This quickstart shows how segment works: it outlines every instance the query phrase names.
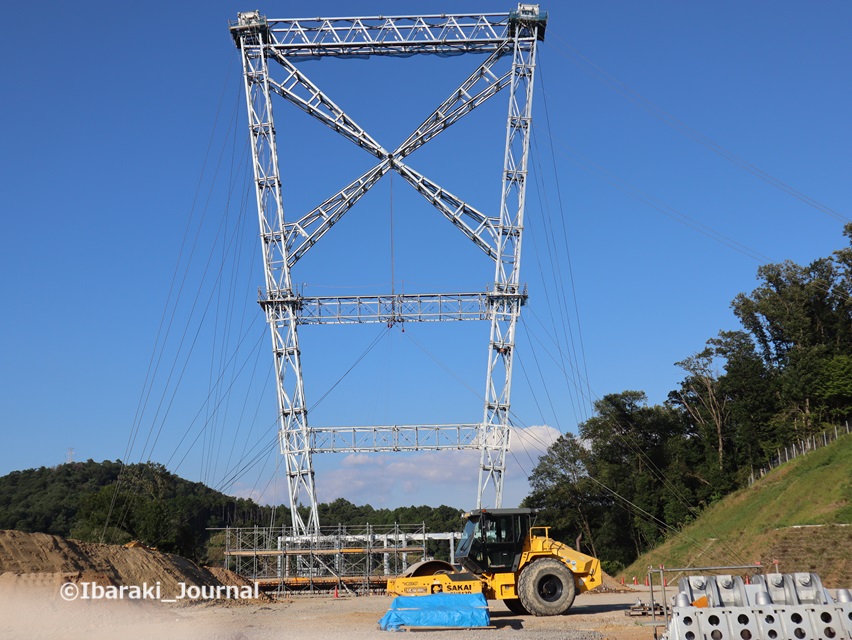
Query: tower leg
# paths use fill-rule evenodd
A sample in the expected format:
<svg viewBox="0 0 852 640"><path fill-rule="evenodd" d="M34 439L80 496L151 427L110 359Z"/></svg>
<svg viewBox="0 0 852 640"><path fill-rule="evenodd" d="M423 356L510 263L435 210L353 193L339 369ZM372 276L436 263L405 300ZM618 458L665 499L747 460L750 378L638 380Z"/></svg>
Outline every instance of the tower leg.
<svg viewBox="0 0 852 640"><path fill-rule="evenodd" d="M511 428L510 405L512 369L517 323L526 294L521 290L519 277L529 146L536 48L536 37L525 41L516 35L514 41L512 75L509 87L509 106L502 186L499 230L494 290L489 294L489 310L491 325L486 383L484 415L480 436L480 462L477 501L477 507L490 506L497 508L502 507L506 454L509 448ZM493 486L494 500L490 505L486 495Z"/></svg>
<svg viewBox="0 0 852 640"><path fill-rule="evenodd" d="M279 443L285 462L294 536L318 533L319 527L309 436L296 318L297 299L294 295L284 233L284 214L266 54L264 49L268 33L262 29L245 32L240 39L257 202L265 272L265 291L261 300L271 332L275 365L279 422ZM303 518L297 508L302 500L309 509L308 518Z"/></svg>

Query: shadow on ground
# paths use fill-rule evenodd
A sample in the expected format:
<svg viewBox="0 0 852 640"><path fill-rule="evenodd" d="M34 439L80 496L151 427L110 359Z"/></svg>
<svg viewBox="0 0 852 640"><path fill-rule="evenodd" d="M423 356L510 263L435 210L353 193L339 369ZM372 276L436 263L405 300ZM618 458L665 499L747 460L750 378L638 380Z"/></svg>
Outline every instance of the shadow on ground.
<svg viewBox="0 0 852 640"><path fill-rule="evenodd" d="M498 629L507 629L520 630L524 628L523 619L519 617L515 614L510 612L498 612L494 613L491 613L491 624Z"/></svg>
<svg viewBox="0 0 852 640"><path fill-rule="evenodd" d="M572 607L565 615L592 615L596 614L620 611L627 611L631 605L620 603L585 604L581 606ZM490 613L492 620L497 620L494 625L515 628L522 628L524 616L520 616L510 611L492 611Z"/></svg>

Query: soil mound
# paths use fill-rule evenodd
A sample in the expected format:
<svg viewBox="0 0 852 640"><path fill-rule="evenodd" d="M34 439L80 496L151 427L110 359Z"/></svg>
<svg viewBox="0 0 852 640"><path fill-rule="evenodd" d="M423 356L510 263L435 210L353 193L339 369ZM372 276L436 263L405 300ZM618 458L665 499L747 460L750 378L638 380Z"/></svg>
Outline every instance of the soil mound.
<svg viewBox="0 0 852 640"><path fill-rule="evenodd" d="M628 593L636 591L629 585L623 584L605 572L602 573L602 584L593 592L622 593Z"/></svg>
<svg viewBox="0 0 852 640"><path fill-rule="evenodd" d="M13 574L25 582L38 583L73 581L90 581L105 585L135 585L160 583L163 593L178 593L180 583L202 586L212 586L235 583L222 581L210 571L182 557L138 546L129 549L122 546L82 542L40 533L28 533L11 530L0 530L0 573Z"/></svg>
<svg viewBox="0 0 852 640"><path fill-rule="evenodd" d="M251 586L255 585L252 581L230 570L219 567L205 567L205 570L209 571L219 582L223 584L236 586L240 587L245 586Z"/></svg>

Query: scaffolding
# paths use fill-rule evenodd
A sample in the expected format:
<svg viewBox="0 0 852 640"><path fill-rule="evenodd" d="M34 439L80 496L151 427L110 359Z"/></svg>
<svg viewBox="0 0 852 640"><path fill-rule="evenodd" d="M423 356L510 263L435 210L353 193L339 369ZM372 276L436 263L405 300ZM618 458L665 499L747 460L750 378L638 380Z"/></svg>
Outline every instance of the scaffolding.
<svg viewBox="0 0 852 640"><path fill-rule="evenodd" d="M322 526L317 534L295 536L291 527L225 528L225 567L255 582L264 589L279 593L328 593L336 591L362 595L384 592L388 579L403 573L410 565L429 557L429 541L448 540L450 560L453 561L455 541L460 538L460 533L427 533L424 525L364 525Z"/></svg>

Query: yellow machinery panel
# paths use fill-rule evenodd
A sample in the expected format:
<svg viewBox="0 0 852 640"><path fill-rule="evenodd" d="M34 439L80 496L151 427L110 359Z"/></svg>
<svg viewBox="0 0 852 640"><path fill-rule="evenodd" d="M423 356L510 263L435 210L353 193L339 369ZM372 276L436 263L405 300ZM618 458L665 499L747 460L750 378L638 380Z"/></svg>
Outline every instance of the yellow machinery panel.
<svg viewBox="0 0 852 640"><path fill-rule="evenodd" d="M483 592L483 583L480 577L466 573L457 573L451 574L441 573L435 575L411 577L402 576L398 578L388 580L387 591L389 595L400 596L408 596L429 595L439 593L449 593L470 594Z"/></svg>

